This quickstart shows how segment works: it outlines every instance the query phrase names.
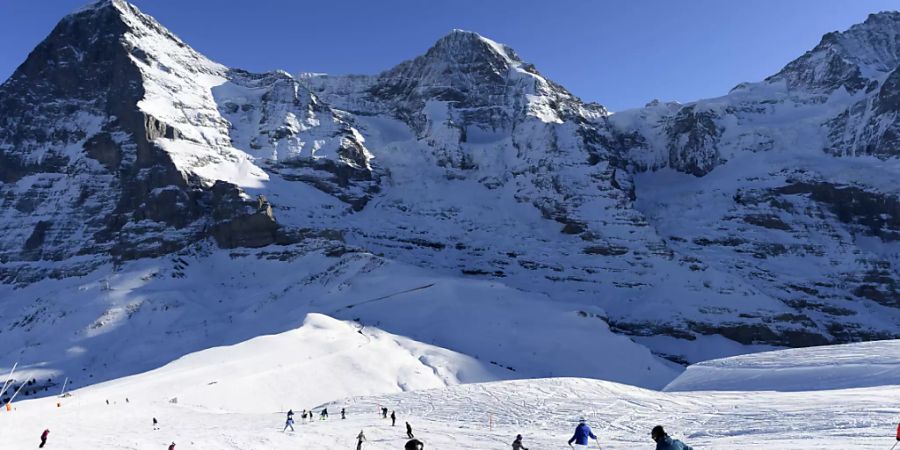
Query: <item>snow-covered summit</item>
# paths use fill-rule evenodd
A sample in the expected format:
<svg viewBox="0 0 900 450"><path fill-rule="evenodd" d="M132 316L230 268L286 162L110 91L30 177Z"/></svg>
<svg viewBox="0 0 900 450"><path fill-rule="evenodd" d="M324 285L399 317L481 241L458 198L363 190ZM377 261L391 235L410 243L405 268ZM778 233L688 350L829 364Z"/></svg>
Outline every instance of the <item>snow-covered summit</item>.
<svg viewBox="0 0 900 450"><path fill-rule="evenodd" d="M869 15L865 22L855 25L843 32L832 32L825 35L816 47L784 67L779 73L767 80L772 82L784 80L791 89L807 89L820 92L830 93L842 86L850 93L865 89L869 81L880 79L900 65L900 12L892 11Z"/></svg>

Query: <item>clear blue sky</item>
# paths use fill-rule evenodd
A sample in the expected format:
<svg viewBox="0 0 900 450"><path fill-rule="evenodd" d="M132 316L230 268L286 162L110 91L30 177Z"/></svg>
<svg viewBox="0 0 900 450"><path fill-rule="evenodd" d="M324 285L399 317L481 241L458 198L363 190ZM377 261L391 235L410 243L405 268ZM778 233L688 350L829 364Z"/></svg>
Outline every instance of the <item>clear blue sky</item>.
<svg viewBox="0 0 900 450"><path fill-rule="evenodd" d="M471 30L513 47L524 59L583 99L602 103L614 111L639 106L652 99L687 101L722 95L739 82L761 80L818 43L821 35L863 21L868 13L900 8L898 0L764 0L742 1L716 0L347 0L136 0L132 1L202 53L223 64L255 71L282 69L292 72L376 73L423 52L437 39L454 28ZM0 0L0 80L5 80L61 17L87 2L83 0Z"/></svg>

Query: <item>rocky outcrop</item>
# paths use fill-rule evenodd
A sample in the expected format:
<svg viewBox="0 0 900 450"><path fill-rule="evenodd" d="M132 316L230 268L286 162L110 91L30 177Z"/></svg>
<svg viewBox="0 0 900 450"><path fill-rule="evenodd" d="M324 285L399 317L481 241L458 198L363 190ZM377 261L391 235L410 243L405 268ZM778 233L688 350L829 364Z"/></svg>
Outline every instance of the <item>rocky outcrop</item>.
<svg viewBox="0 0 900 450"><path fill-rule="evenodd" d="M672 119L666 130L669 155L669 167L697 176L702 176L723 162L718 147L721 132L720 127L716 122L717 116L710 111L698 111L696 105L691 105L679 110Z"/></svg>

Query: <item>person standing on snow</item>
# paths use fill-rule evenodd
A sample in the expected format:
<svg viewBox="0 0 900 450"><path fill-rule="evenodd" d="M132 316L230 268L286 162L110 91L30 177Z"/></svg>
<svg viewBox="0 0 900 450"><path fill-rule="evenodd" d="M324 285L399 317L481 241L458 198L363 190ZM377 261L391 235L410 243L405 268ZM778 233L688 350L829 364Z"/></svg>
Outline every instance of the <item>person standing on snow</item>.
<svg viewBox="0 0 900 450"><path fill-rule="evenodd" d="M409 439L413 439L414 437L412 430L412 428L408 421L406 424L407 436Z"/></svg>
<svg viewBox="0 0 900 450"><path fill-rule="evenodd" d="M176 445L173 441L170 446L169 445L168 450L175 450L175 445Z"/></svg>
<svg viewBox="0 0 900 450"><path fill-rule="evenodd" d="M326 420L328 417L328 413L327 408L324 408L321 413L320 416L320 420Z"/></svg>
<svg viewBox="0 0 900 450"><path fill-rule="evenodd" d="M287 413L287 418L289 419L293 419L294 413L291 408Z"/></svg>
<svg viewBox="0 0 900 450"><path fill-rule="evenodd" d="M522 442L523 436L519 433L512 444L512 450L528 450L527 448L523 446Z"/></svg>
<svg viewBox="0 0 900 450"><path fill-rule="evenodd" d="M412 439L405 444L404 450L423 450L424 448L424 443L416 439Z"/></svg>
<svg viewBox="0 0 900 450"><path fill-rule="evenodd" d="M568 445L574 448L573 443L580 447L587 447L589 444L589 439L599 440L592 432L590 428L586 423L585 419L580 419L579 424L576 428L572 438L568 441Z"/></svg>
<svg viewBox="0 0 900 450"><path fill-rule="evenodd" d="M392 426L395 426L396 422L396 416L395 411L392 411L390 417L392 422Z"/></svg>
<svg viewBox="0 0 900 450"><path fill-rule="evenodd" d="M292 432L295 431L293 427L293 425L294 421L292 417L288 417L290 418L287 418L283 431L284 433L289 426Z"/></svg>
<svg viewBox="0 0 900 450"><path fill-rule="evenodd" d="M40 437L41 442L39 446L39 448L43 448L45 445L47 441L49 433L49 429L45 429L42 433Z"/></svg>
<svg viewBox="0 0 900 450"><path fill-rule="evenodd" d="M346 419L346 412L345 408L342 408L341 411L341 420Z"/></svg>
<svg viewBox="0 0 900 450"><path fill-rule="evenodd" d="M356 450L362 450L362 445L366 440L363 430L361 430L357 437L357 445Z"/></svg>
<svg viewBox="0 0 900 450"><path fill-rule="evenodd" d="M388 415L388 408L384 407L382 407L382 417L386 419Z"/></svg>
<svg viewBox="0 0 900 450"><path fill-rule="evenodd" d="M158 420L154 417L152 418L153 430L158 430Z"/></svg>
<svg viewBox="0 0 900 450"><path fill-rule="evenodd" d="M656 425L651 432L651 438L657 443L656 450L693 450L692 447L688 446L679 440L674 440L669 436L661 425Z"/></svg>

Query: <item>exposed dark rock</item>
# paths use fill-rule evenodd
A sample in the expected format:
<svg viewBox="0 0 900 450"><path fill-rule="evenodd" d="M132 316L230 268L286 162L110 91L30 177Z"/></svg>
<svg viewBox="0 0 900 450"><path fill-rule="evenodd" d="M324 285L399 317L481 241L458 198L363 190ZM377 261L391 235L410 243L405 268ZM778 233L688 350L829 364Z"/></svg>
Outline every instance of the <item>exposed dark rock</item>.
<svg viewBox="0 0 900 450"><path fill-rule="evenodd" d="M790 231L791 227L783 221L778 216L769 214L751 214L743 217L743 221L749 224L762 227L779 230Z"/></svg>
<svg viewBox="0 0 900 450"><path fill-rule="evenodd" d="M718 149L718 143L721 132L715 121L717 115L708 111L699 111L693 106L687 106L677 112L667 130L667 134L669 141L669 166L683 172L689 173L698 177L706 174L722 162Z"/></svg>
<svg viewBox="0 0 900 450"><path fill-rule="evenodd" d="M837 216L843 222L861 225L868 234L875 235L887 241L900 240L900 200L896 196L866 191L857 187L843 186L825 182L810 182L798 181L774 190L776 194L792 195L807 194L813 200L826 204Z"/></svg>

